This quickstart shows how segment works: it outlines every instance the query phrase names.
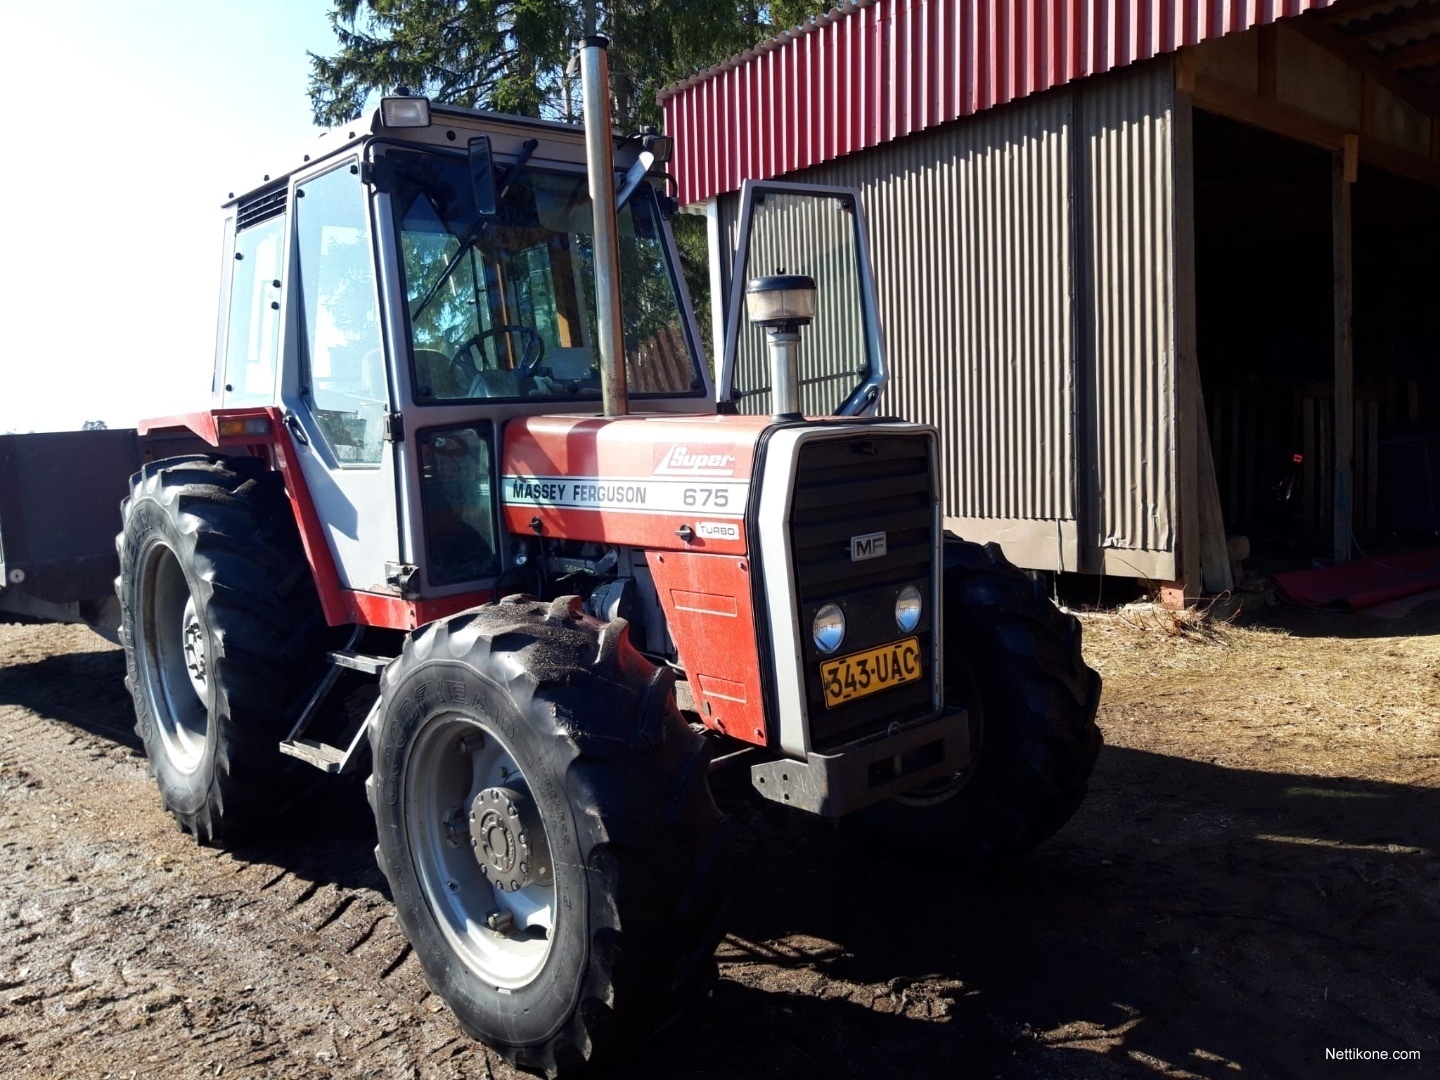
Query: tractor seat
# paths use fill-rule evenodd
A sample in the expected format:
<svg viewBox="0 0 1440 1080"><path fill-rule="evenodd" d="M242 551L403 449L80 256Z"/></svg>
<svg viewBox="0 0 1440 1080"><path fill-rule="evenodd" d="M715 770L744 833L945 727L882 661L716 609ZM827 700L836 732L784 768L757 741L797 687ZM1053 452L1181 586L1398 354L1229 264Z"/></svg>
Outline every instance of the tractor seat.
<svg viewBox="0 0 1440 1080"><path fill-rule="evenodd" d="M435 400L455 399L464 396L466 388L457 386L451 359L440 351L416 348L413 353L417 395L422 398L429 397Z"/></svg>

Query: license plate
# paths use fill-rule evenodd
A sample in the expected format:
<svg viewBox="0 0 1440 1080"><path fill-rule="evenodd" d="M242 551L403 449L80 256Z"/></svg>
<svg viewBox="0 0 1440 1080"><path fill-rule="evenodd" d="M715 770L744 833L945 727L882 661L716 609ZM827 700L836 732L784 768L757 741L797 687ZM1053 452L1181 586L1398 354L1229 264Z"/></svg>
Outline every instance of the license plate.
<svg viewBox="0 0 1440 1080"><path fill-rule="evenodd" d="M898 685L919 680L922 674L921 655L918 639L913 637L821 663L821 673L827 709Z"/></svg>

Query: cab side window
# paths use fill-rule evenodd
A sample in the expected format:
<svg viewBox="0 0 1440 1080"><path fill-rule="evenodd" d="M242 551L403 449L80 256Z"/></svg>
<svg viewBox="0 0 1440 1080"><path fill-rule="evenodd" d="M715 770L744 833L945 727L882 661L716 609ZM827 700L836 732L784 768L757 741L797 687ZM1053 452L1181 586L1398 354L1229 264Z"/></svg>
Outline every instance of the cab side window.
<svg viewBox="0 0 1440 1080"><path fill-rule="evenodd" d="M283 213L241 230L236 236L225 359L224 404L229 407L274 404L280 321L280 281L286 221Z"/></svg>
<svg viewBox="0 0 1440 1080"><path fill-rule="evenodd" d="M348 162L297 186L294 212L298 258L303 384L316 421L337 460L342 464L372 464L381 461L388 395L377 308L376 285L366 222L366 205L353 163Z"/></svg>

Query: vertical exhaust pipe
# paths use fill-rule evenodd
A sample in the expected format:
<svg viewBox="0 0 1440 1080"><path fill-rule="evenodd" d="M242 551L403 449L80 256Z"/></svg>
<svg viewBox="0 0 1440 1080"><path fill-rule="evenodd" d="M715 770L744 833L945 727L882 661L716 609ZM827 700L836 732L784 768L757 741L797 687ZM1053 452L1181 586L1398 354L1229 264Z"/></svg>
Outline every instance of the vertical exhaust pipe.
<svg viewBox="0 0 1440 1080"><path fill-rule="evenodd" d="M580 48L581 85L589 187L592 204L596 305L603 415L620 417L628 412L628 407L620 280L620 271L608 60L608 38L594 34L583 39Z"/></svg>

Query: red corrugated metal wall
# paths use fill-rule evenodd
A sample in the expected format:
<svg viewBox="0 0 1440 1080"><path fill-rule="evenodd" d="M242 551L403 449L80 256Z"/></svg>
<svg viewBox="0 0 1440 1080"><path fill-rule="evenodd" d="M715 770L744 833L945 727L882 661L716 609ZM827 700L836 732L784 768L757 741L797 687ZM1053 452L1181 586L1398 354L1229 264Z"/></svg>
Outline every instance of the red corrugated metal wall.
<svg viewBox="0 0 1440 1080"><path fill-rule="evenodd" d="M683 204L737 189L745 178L766 178L823 162L1068 82L1331 4L1332 0L865 0L844 5L810 24L662 94L667 131L676 137L675 171Z"/></svg>

